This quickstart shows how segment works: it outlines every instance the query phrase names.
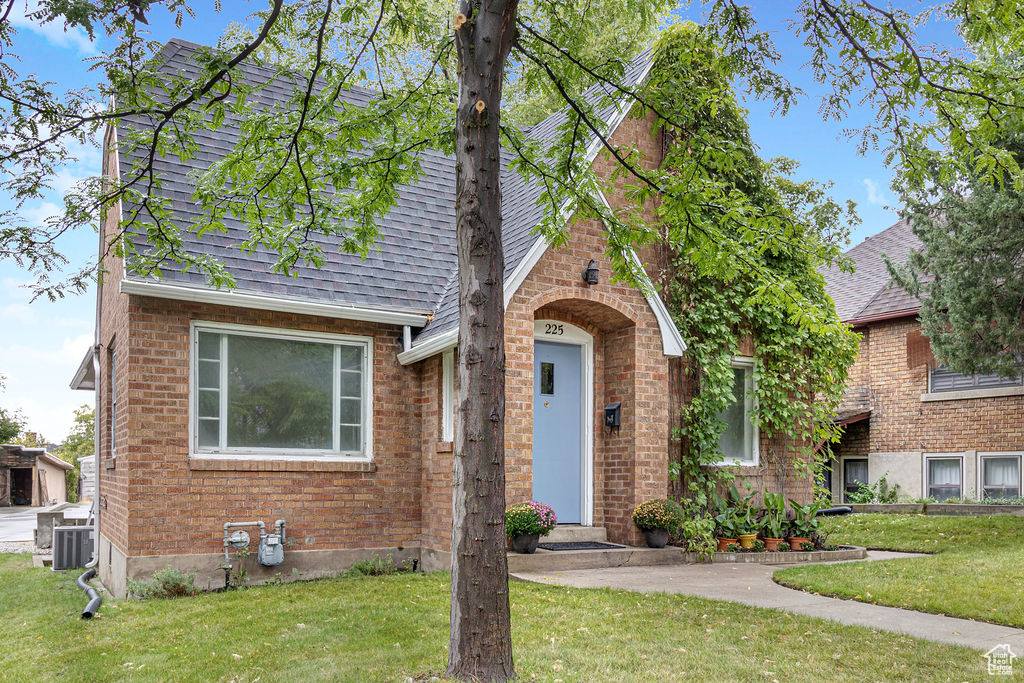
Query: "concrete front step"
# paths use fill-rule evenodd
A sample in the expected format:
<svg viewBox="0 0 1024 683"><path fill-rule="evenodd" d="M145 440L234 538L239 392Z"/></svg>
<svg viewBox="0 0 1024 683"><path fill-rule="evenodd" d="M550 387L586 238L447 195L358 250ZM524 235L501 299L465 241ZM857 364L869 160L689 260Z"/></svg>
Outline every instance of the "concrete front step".
<svg viewBox="0 0 1024 683"><path fill-rule="evenodd" d="M600 527L573 525L558 525L546 536L541 538L542 543L587 542L607 542L607 532L604 527Z"/></svg>
<svg viewBox="0 0 1024 683"><path fill-rule="evenodd" d="M669 547L660 549L629 547L624 546L616 549L594 550L549 551L539 549L533 554L508 553L508 573L556 572L577 569L593 569L628 566L647 566L684 564L684 557L679 548Z"/></svg>

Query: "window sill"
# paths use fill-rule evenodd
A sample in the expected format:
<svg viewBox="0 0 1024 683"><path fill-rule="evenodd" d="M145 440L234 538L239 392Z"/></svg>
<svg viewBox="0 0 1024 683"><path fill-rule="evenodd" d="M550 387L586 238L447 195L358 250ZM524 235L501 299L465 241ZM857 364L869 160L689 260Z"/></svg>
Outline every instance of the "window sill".
<svg viewBox="0 0 1024 683"><path fill-rule="evenodd" d="M437 453L449 453L453 452L453 441L438 441L435 449Z"/></svg>
<svg viewBox="0 0 1024 683"><path fill-rule="evenodd" d="M1024 396L1024 387L1020 386L1012 386L1010 387L999 387L943 392L934 392L922 394L920 400L923 402L932 402L1000 397L1017 396Z"/></svg>
<svg viewBox="0 0 1024 683"><path fill-rule="evenodd" d="M360 472L371 473L376 471L376 463L367 460L347 459L343 460L319 458L293 459L253 458L231 458L219 456L191 455L188 466L193 470L216 471L292 471L315 472Z"/></svg>

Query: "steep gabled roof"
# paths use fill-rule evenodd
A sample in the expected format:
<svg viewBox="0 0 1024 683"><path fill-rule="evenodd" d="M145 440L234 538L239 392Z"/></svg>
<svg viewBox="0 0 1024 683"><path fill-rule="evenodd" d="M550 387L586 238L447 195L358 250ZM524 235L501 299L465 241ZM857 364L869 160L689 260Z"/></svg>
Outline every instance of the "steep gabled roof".
<svg viewBox="0 0 1024 683"><path fill-rule="evenodd" d="M423 172L415 185L401 186L397 203L378 223L379 238L368 259L339 252L338 238L314 235L326 259L322 269L297 265L293 277L274 273L271 268L277 256L264 247L251 254L238 249L249 233L245 224L232 218L225 219L226 233L198 236L183 230L184 249L190 253L211 255L224 263L237 282L237 292L319 303L387 307L432 314L431 322L418 334L417 343L458 326L457 259L455 237L454 159L429 149L421 153ZM233 148L238 139L240 122L229 113L223 125L216 131L198 131L195 137L199 152L194 159L160 158L155 165L163 185L157 192L171 199L177 224L186 226L199 217L200 208L192 199L194 184L191 177L204 171ZM540 240L532 231L549 208L537 204L544 188L538 180L526 184L510 166L514 156L503 151L501 180L503 192L503 241L506 282ZM271 107L287 103L294 87L290 79L269 68L244 62L235 78L266 85L251 99ZM202 46L174 39L164 48L162 68L186 74L197 69L191 60ZM544 145L554 143L559 125L567 118L565 112L556 113L524 132ZM168 284L208 290L203 275L170 267L161 274ZM637 84L650 69L651 51L640 54L627 71L625 85ZM599 112L608 130L617 125L628 106L608 105ZM596 105L615 92L595 86L583 96ZM344 93L346 100L361 106L375 95L365 90ZM123 176L131 167L131 159L123 151L118 161ZM132 235L138 249L146 250L144 236ZM128 272L129 281L151 281L148 277ZM151 126L147 121L138 118L127 125ZM123 217L130 217L135 207L124 205Z"/></svg>
<svg viewBox="0 0 1024 683"><path fill-rule="evenodd" d="M913 233L909 222L901 220L885 230L869 237L845 253L852 260L855 268L854 273L845 273L836 267L822 268L822 273L826 281L826 290L835 303L839 318L844 321L852 321L879 316L889 316L902 312L910 313L920 308L917 300L895 285L890 285L890 276L883 256L887 256L895 263L904 263L909 253L920 247L920 242Z"/></svg>

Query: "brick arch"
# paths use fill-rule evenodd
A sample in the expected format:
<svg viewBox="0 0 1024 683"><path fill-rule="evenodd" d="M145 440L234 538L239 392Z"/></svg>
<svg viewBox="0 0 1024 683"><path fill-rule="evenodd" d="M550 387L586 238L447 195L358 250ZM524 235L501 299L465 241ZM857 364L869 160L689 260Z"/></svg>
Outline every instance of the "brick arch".
<svg viewBox="0 0 1024 683"><path fill-rule="evenodd" d="M533 311L537 318L556 313L567 314L578 320L586 322L585 327L592 327L602 331L616 330L632 325L643 326L643 321L638 311L633 307L612 294L581 287L558 287L542 292L527 302L528 309ZM577 305L584 302L588 305L582 309ZM599 307L592 306L599 303Z"/></svg>

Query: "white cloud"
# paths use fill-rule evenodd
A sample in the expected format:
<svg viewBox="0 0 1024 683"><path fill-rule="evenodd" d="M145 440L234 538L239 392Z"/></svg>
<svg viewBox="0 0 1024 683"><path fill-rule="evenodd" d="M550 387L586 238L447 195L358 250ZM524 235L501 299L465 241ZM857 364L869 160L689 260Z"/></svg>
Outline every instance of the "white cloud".
<svg viewBox="0 0 1024 683"><path fill-rule="evenodd" d="M45 229L48 225L49 219L59 216L63 213L62 209L56 203L45 201L33 207L22 209L21 213L31 226Z"/></svg>
<svg viewBox="0 0 1024 683"><path fill-rule="evenodd" d="M39 7L37 0L15 0L15 5L8 19L11 24L17 28L28 30L38 35L55 47L73 49L83 56L94 55L98 50L97 42L89 39L88 35L81 27L75 27L68 30L59 17L52 21L42 24L28 16L37 11Z"/></svg>
<svg viewBox="0 0 1024 683"><path fill-rule="evenodd" d="M870 204L879 205L884 205L888 203L889 199L884 190L873 180L869 178L865 178L862 182L867 191L867 200Z"/></svg>
<svg viewBox="0 0 1024 683"><path fill-rule="evenodd" d="M75 336L60 337L52 333L43 335L33 335L32 345L17 342L7 346L0 346L0 374L6 375L6 389L0 397L0 402L7 408L21 411L26 419L28 429L39 432L47 439L58 442L64 439L72 427L74 409L86 402L92 404L93 396L90 392L69 390L68 385L83 356L93 344L92 332L84 332Z"/></svg>

